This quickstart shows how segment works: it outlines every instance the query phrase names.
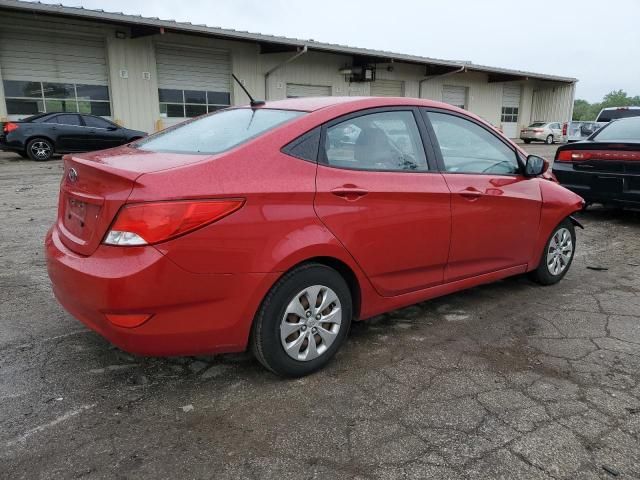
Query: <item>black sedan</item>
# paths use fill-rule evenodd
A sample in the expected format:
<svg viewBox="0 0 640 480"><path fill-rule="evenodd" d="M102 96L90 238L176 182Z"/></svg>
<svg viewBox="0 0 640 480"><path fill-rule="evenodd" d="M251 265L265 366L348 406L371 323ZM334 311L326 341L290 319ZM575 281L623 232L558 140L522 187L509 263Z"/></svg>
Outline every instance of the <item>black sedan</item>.
<svg viewBox="0 0 640 480"><path fill-rule="evenodd" d="M640 208L640 116L612 121L590 136L587 140L562 146L557 149L553 170L556 177L562 185L583 197L588 204L594 202L617 206Z"/></svg>
<svg viewBox="0 0 640 480"><path fill-rule="evenodd" d="M73 113L46 113L32 116L20 121L10 122L5 123L0 134L0 150L15 152L24 157L37 161L46 161L55 153L81 152L105 149L118 146L146 136L145 132L127 129L100 117L89 115Z"/></svg>

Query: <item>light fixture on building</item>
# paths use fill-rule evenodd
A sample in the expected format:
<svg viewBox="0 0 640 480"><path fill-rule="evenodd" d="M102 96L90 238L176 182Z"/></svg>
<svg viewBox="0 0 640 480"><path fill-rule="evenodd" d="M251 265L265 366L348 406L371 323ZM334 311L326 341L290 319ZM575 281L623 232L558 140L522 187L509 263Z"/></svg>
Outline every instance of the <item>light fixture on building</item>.
<svg viewBox="0 0 640 480"><path fill-rule="evenodd" d="M126 32L122 31L116 31L115 34L116 38L120 39L124 39L128 37L127 36Z"/></svg>
<svg viewBox="0 0 640 480"><path fill-rule="evenodd" d="M375 68L370 66L352 66L348 67L344 67L339 70L339 73L345 76L345 82L353 83L354 82L370 82L375 80Z"/></svg>

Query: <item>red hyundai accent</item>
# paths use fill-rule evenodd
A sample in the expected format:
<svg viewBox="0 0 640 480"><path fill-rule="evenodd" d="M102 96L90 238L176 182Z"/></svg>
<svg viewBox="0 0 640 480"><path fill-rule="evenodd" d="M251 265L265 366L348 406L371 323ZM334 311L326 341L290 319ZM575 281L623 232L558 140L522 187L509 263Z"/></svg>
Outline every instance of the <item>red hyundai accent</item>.
<svg viewBox="0 0 640 480"><path fill-rule="evenodd" d="M345 341L351 322L470 287L527 272L540 284L555 284L568 272L575 249L574 221L569 215L582 208L583 199L552 181L543 158L527 155L482 119L446 104L409 98L313 98L269 102L264 106L232 108L199 118L124 147L65 157L57 220L45 239L48 270L56 297L71 314L124 350L144 355L188 355L243 351L249 346L263 365L281 376L306 375L326 364Z"/></svg>

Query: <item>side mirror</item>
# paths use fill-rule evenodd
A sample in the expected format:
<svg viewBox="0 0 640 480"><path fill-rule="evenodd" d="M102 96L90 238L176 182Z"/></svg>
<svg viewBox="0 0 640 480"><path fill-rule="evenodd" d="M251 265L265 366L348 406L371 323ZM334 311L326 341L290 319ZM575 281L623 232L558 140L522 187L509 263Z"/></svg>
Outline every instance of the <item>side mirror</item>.
<svg viewBox="0 0 640 480"><path fill-rule="evenodd" d="M525 169L525 176L530 177L535 177L541 175L546 172L549 167L549 162L545 159L539 156L535 155L529 155L526 160Z"/></svg>

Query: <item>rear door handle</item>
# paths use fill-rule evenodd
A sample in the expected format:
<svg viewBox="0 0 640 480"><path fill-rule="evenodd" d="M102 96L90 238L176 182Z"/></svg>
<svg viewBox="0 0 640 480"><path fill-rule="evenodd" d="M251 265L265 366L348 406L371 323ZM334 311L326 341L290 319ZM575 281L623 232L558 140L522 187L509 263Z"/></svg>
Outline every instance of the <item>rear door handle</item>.
<svg viewBox="0 0 640 480"><path fill-rule="evenodd" d="M467 187L467 188L457 193L461 196L466 198L470 200L475 200L484 195L482 192L477 189L473 187Z"/></svg>
<svg viewBox="0 0 640 480"><path fill-rule="evenodd" d="M366 190L355 186L344 186L342 187L338 187L331 190L331 193L339 197L343 198L347 200L354 201L370 193Z"/></svg>

